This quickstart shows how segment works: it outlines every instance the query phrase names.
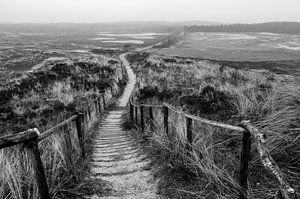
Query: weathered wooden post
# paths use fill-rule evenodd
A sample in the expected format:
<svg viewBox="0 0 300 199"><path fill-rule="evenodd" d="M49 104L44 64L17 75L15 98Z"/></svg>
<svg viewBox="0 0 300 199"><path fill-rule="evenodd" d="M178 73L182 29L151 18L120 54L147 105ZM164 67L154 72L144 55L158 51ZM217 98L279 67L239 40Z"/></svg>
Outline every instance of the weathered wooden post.
<svg viewBox="0 0 300 199"><path fill-rule="evenodd" d="M144 116L143 111L144 113L144 108L141 104L140 109L140 115L141 129L143 133L144 131Z"/></svg>
<svg viewBox="0 0 300 199"><path fill-rule="evenodd" d="M72 149L71 139L70 136L69 129L68 125L66 125L62 127L62 130L64 138L66 150L65 158L67 166L70 168L72 167L72 155L71 157Z"/></svg>
<svg viewBox="0 0 300 199"><path fill-rule="evenodd" d="M163 106L163 110L164 120L164 133L167 134L168 134L168 120L169 114L168 107L167 106Z"/></svg>
<svg viewBox="0 0 300 199"><path fill-rule="evenodd" d="M134 109L135 107L135 123L138 124L138 107L135 106Z"/></svg>
<svg viewBox="0 0 300 199"><path fill-rule="evenodd" d="M248 166L250 157L251 147L251 135L249 131L248 130L243 133L242 144L241 156L240 167L240 174L239 183L240 185L243 190L240 191L240 199L247 199L248 183Z"/></svg>
<svg viewBox="0 0 300 199"><path fill-rule="evenodd" d="M99 113L99 111L97 110L99 110L97 106L98 106L98 102L97 104L98 100L95 100L94 102L95 112L97 116Z"/></svg>
<svg viewBox="0 0 300 199"><path fill-rule="evenodd" d="M105 111L106 104L105 97L103 93L102 97L103 101L103 108Z"/></svg>
<svg viewBox="0 0 300 199"><path fill-rule="evenodd" d="M82 127L83 119L83 114L81 113L77 113L78 117L76 119L76 124L77 132L79 143L81 150L82 156L85 157L84 141L84 131Z"/></svg>
<svg viewBox="0 0 300 199"><path fill-rule="evenodd" d="M266 169L268 171L275 177L279 186L279 189L276 194L274 198L279 199L296 199L298 198L297 194L295 190L282 172L277 164L271 156L271 155L266 146L267 142L265 135L259 131L256 127L252 126L248 121L242 121L240 126L241 126L247 131L245 132L244 132L245 139L243 137L243 141L248 144L245 144L245 145L247 149L245 154L250 154L250 146L251 148L250 136L249 134L253 135L260 158L261 161L263 165ZM248 135L245 135L248 131ZM243 182L247 184L247 181ZM247 194L246 196L243 196L246 198Z"/></svg>
<svg viewBox="0 0 300 199"><path fill-rule="evenodd" d="M129 105L130 107L130 118L132 122L134 118L134 115L133 110L134 112L133 108L134 109L132 104L131 101Z"/></svg>
<svg viewBox="0 0 300 199"><path fill-rule="evenodd" d="M45 199L51 199L49 192L49 189L47 183L43 165L42 160L41 162L40 151L39 153L37 138L35 138L35 139L31 141L24 144L28 151L28 153L32 162L33 167L36 180L39 192L40 198Z"/></svg>
<svg viewBox="0 0 300 199"><path fill-rule="evenodd" d="M193 148L192 147L193 138L192 127L192 119L188 117L186 117L186 131L187 139L187 143L186 147L188 152L192 152Z"/></svg>
<svg viewBox="0 0 300 199"><path fill-rule="evenodd" d="M98 104L99 112L99 116L101 113L101 101L99 97L98 100Z"/></svg>
<svg viewBox="0 0 300 199"><path fill-rule="evenodd" d="M149 107L149 113L150 123L150 127L152 131L154 130L154 126L153 113L153 108L151 107Z"/></svg>
<svg viewBox="0 0 300 199"><path fill-rule="evenodd" d="M89 113L89 111L87 111L87 115L86 120L82 120L86 122L86 129L83 131L87 132L90 126L91 117Z"/></svg>
<svg viewBox="0 0 300 199"><path fill-rule="evenodd" d="M90 122L92 118L91 117L91 108L92 107L88 106L87 111L89 120L88 123L89 125L89 121Z"/></svg>
<svg viewBox="0 0 300 199"><path fill-rule="evenodd" d="M86 130L88 129L88 124L87 123L88 119L88 115L86 110L82 115L82 121L83 129Z"/></svg>

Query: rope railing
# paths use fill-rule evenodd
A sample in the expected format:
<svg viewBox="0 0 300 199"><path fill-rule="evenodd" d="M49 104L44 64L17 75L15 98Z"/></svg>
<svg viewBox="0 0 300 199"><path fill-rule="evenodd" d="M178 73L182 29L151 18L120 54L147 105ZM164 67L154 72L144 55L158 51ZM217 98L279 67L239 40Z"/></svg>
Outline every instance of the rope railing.
<svg viewBox="0 0 300 199"><path fill-rule="evenodd" d="M145 112L144 107L147 107L149 110L148 115L150 119L150 125L151 129L154 129L153 114L153 109L160 109L163 113L163 130L165 134L168 134L169 128L169 111L176 113L185 117L186 121L186 134L187 146L186 148L190 153L193 149L193 135L192 126L195 121L217 127L239 132L243 134L242 141L242 146L240 160L239 183L241 188L239 191L240 193L239 198L244 199L248 198L248 170L250 158L251 146L251 139L253 139L256 144L260 159L265 169L271 173L276 179L279 188L276 194L275 199L296 199L297 197L295 190L285 176L271 156L269 151L266 146L266 142L265 135L247 121L243 121L239 126L236 126L215 121L188 114L168 104L158 105L151 105L137 104L133 102L133 97L131 97L129 104L129 110L130 118L136 125L140 124L141 130L144 133L145 123L144 119L145 117ZM138 109L140 109L140 118L138 118Z"/></svg>
<svg viewBox="0 0 300 199"><path fill-rule="evenodd" d="M85 157L85 149L84 145L85 133L89 128L90 125L93 121L92 110L96 116L101 114L109 104L106 97L108 90L106 92L99 94L99 96L87 105L85 109L81 112L77 112L72 116L65 120L59 123L47 130L42 133L36 128L15 134L6 136L0 137L0 149L15 146L13 145L24 144L24 146L27 150L31 159L34 170L35 177L37 184L39 192L40 198L45 199L51 199L47 183L44 169L41 158L40 152L38 147L38 143L41 142L50 136L56 133L56 130L66 126L73 122L76 124L77 136L79 143L82 157ZM68 134L64 136L66 143L70 145L66 147L71 148L70 135L67 131Z"/></svg>

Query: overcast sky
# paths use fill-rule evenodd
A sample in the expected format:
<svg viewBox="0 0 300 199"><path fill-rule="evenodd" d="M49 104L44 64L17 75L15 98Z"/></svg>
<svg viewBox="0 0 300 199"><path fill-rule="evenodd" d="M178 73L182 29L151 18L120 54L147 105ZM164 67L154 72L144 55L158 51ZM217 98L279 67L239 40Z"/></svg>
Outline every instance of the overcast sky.
<svg viewBox="0 0 300 199"><path fill-rule="evenodd" d="M202 20L233 23L238 22L252 23L253 22L278 21L296 21L300 22L300 0L0 0L0 22L103 22L126 21L175 21Z"/></svg>

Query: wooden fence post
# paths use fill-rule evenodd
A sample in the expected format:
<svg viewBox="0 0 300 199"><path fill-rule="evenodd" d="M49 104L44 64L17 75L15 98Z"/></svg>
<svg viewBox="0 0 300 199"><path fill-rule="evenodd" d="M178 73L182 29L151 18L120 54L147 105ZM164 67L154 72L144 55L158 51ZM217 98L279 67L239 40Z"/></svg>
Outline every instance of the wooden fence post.
<svg viewBox="0 0 300 199"><path fill-rule="evenodd" d="M89 105L87 110L89 119L88 123L89 125L89 121L93 118L91 118L91 107Z"/></svg>
<svg viewBox="0 0 300 199"><path fill-rule="evenodd" d="M89 118L88 120L88 114L86 110L83 114L82 119L83 127L86 131L88 128L88 122Z"/></svg>
<svg viewBox="0 0 300 199"><path fill-rule="evenodd" d="M255 141L256 147L259 154L259 157L263 165L268 172L275 177L279 186L279 190L277 192L275 197L273 198L280 199L297 199L298 197L296 191L291 185L289 181L280 169L279 167L272 157L266 145L267 145L267 141L265 135L259 131L256 127L251 125L248 121L242 121L240 126L242 127L251 134L251 138L252 138L252 134ZM250 155L250 142L249 140L248 149L248 151ZM250 135L246 137L250 140Z"/></svg>
<svg viewBox="0 0 300 199"><path fill-rule="evenodd" d="M250 157L251 147L251 135L249 131L247 131L243 133L242 144L241 156L240 167L240 174L239 183L242 189L240 192L240 199L247 199L248 183L248 166Z"/></svg>
<svg viewBox="0 0 300 199"><path fill-rule="evenodd" d="M134 107L135 109L135 123L138 124L138 107Z"/></svg>
<svg viewBox="0 0 300 199"><path fill-rule="evenodd" d="M188 117L186 117L186 131L187 139L187 143L186 147L188 152L192 152L193 148L192 147L193 138L192 125L192 119Z"/></svg>
<svg viewBox="0 0 300 199"><path fill-rule="evenodd" d="M39 192L40 198L45 199L51 199L49 192L49 189L47 183L44 169L43 164L41 160L40 153L38 147L38 143L36 139L34 140L29 142L24 145L27 149L31 160L32 162L33 167L36 180Z"/></svg>
<svg viewBox="0 0 300 199"><path fill-rule="evenodd" d="M106 104L105 97L106 96L102 95L103 103L103 108L105 111Z"/></svg>
<svg viewBox="0 0 300 199"><path fill-rule="evenodd" d="M129 105L130 105L130 118L132 122L134 118L132 117L134 117L133 114L134 114L133 111L134 111L133 108L134 110L132 103L131 105L131 101Z"/></svg>
<svg viewBox="0 0 300 199"><path fill-rule="evenodd" d="M84 131L82 127L83 119L83 115L82 113L78 113L78 117L76 119L76 125L78 138L81 150L82 156L85 157L84 141Z"/></svg>
<svg viewBox="0 0 300 199"><path fill-rule="evenodd" d="M95 112L97 116L99 114L98 110L98 106L97 108L98 104L96 99L94 102Z"/></svg>
<svg viewBox="0 0 300 199"><path fill-rule="evenodd" d="M169 114L168 107L164 106L163 105L163 109L164 121L164 133L167 134L168 134L168 120Z"/></svg>
<svg viewBox="0 0 300 199"><path fill-rule="evenodd" d="M144 131L144 112L143 114L144 110L144 107L142 106L140 106L140 115L141 129L143 133Z"/></svg>
<svg viewBox="0 0 300 199"><path fill-rule="evenodd" d="M101 114L101 102L100 98L98 98L98 102L99 114Z"/></svg>
<svg viewBox="0 0 300 199"><path fill-rule="evenodd" d="M71 168L73 164L72 163L72 144L69 131L68 125L64 126L62 128L65 144L66 150L66 158L65 156L67 166L70 168Z"/></svg>
<svg viewBox="0 0 300 199"><path fill-rule="evenodd" d="M150 127L152 131L154 130L154 126L153 113L153 108L151 107L149 107L149 113L150 123Z"/></svg>

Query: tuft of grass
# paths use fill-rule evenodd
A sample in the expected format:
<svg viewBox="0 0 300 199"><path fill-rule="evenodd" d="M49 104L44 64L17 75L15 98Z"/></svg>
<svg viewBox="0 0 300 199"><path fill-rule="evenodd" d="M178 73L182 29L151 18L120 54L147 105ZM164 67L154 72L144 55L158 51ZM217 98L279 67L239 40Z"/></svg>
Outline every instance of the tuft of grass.
<svg viewBox="0 0 300 199"><path fill-rule="evenodd" d="M60 102L66 106L74 102L74 98L75 92L72 90L70 82L55 82L52 88L51 95L52 93L53 98L57 98L59 102Z"/></svg>

